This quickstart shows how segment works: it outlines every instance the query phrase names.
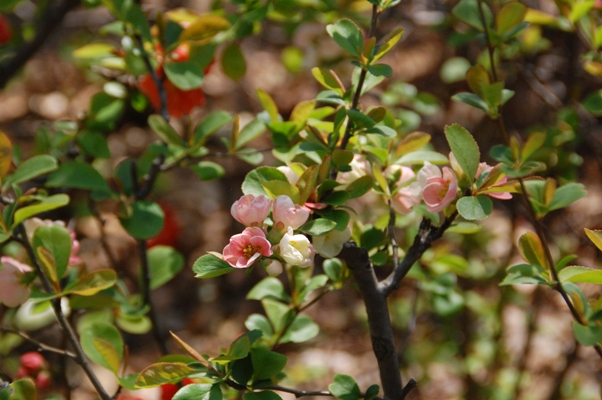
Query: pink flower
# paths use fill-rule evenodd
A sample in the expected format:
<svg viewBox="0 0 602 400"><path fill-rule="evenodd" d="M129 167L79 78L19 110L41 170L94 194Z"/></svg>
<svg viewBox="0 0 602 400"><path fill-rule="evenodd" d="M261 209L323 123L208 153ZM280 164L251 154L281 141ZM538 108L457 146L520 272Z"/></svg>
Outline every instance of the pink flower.
<svg viewBox="0 0 602 400"><path fill-rule="evenodd" d="M372 174L372 169L370 163L363 155L355 154L352 160L349 164L351 170L347 172L340 172L337 176L336 181L340 183L344 186L346 186L358 179L364 176Z"/></svg>
<svg viewBox="0 0 602 400"><path fill-rule="evenodd" d="M278 229L281 232L285 232L290 226L294 230L302 226L307 220L310 214L309 210L299 205L294 204L291 198L282 194L274 200L273 213L274 227Z"/></svg>
<svg viewBox="0 0 602 400"><path fill-rule="evenodd" d="M452 170L448 167L443 167L443 173L437 168L437 173L427 178L422 194L428 211L433 212L439 212L446 208L456 197L458 188L458 181L456 176ZM432 168L428 167L431 171L428 172L432 172Z"/></svg>
<svg viewBox="0 0 602 400"><path fill-rule="evenodd" d="M251 194L249 194L242 197L231 206L231 215L239 222L248 227L253 226L262 226L269 213L272 203L266 195L260 195L256 197Z"/></svg>
<svg viewBox="0 0 602 400"><path fill-rule="evenodd" d="M24 284L23 281L24 275L32 270L30 266L19 262L11 257L7 256L2 256L0 260L2 267L0 270L0 300L6 307L15 307L22 304L28 299L30 292L28 285Z"/></svg>
<svg viewBox="0 0 602 400"><path fill-rule="evenodd" d="M76 235L74 231L70 229L69 228L69 233L72 243L71 251L69 260L68 265L76 265L81 263L82 261L80 257L79 258L78 253L80 249L80 244L78 240L76 239Z"/></svg>
<svg viewBox="0 0 602 400"><path fill-rule="evenodd" d="M272 255L271 245L267 239L263 230L257 227L250 227L245 229L242 233L232 236L228 245L224 248L223 252L224 260L236 268L248 268L257 260L262 256L268 257Z"/></svg>
<svg viewBox="0 0 602 400"><path fill-rule="evenodd" d="M394 193L391 199L391 203L395 211L400 214L408 214L411 210L412 207L420 203L422 188L418 182L414 182L408 185L406 183L417 176L409 167L397 165L390 165L384 172L386 177L391 177L398 173L400 177L394 185L395 188L399 188Z"/></svg>

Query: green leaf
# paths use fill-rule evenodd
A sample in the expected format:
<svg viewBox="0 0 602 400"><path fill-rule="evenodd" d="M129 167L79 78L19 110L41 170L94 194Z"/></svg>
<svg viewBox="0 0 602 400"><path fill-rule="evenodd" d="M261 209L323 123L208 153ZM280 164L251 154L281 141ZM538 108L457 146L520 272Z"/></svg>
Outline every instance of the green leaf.
<svg viewBox="0 0 602 400"><path fill-rule="evenodd" d="M328 33L335 41L342 48L350 54L356 57L360 57L360 55L363 51L363 36L359 27L352 21L348 19L342 19L333 24L327 25L326 29Z"/></svg>
<svg viewBox="0 0 602 400"><path fill-rule="evenodd" d="M588 237L601 252L602 250L602 231L600 230L591 230L587 228L584 228L585 232Z"/></svg>
<svg viewBox="0 0 602 400"><path fill-rule="evenodd" d="M150 388L159 386L166 383L172 383L177 382L186 377L198 371L181 362L162 362L153 364L141 371L136 380L135 385L139 388Z"/></svg>
<svg viewBox="0 0 602 400"><path fill-rule="evenodd" d="M547 269L549 266L546 258L544 249L542 244L538 236L533 232L527 232L520 237L518 247L519 247L519 251L525 260L526 260L530 263Z"/></svg>
<svg viewBox="0 0 602 400"><path fill-rule="evenodd" d="M259 348L251 349L251 357L253 368L253 377L255 381L265 379L269 379L281 372L287 362L287 357L282 354L265 349Z"/></svg>
<svg viewBox="0 0 602 400"><path fill-rule="evenodd" d="M552 199L548 204L548 208L550 211L566 207L576 201L586 196L587 194L583 185L579 183L572 182L558 188L557 188Z"/></svg>
<svg viewBox="0 0 602 400"><path fill-rule="evenodd" d="M481 220L490 215L493 209L493 203L489 196L482 195L477 196L470 196L462 197L456 204L457 209L461 216L468 220Z"/></svg>
<svg viewBox="0 0 602 400"><path fill-rule="evenodd" d="M202 161L197 164L189 165L188 168L195 172L201 181L206 181L218 179L224 176L225 172L224 168L220 165L216 163L209 161Z"/></svg>
<svg viewBox="0 0 602 400"><path fill-rule="evenodd" d="M588 326L582 325L575 321L572 324L574 334L576 338L582 345L589 346L593 346L599 343L602 339L602 326Z"/></svg>
<svg viewBox="0 0 602 400"><path fill-rule="evenodd" d="M269 298L264 298L261 302L266 312L268 318L273 327L275 332L280 332L284 327L290 318L291 312L290 308L285 304L276 300L273 300Z"/></svg>
<svg viewBox="0 0 602 400"><path fill-rule="evenodd" d="M179 146L183 146L184 143L182 138L181 138L170 124L161 116L157 114L154 114L148 117L148 123L151 128L163 142L174 145Z"/></svg>
<svg viewBox="0 0 602 400"><path fill-rule="evenodd" d="M89 130L85 130L81 132L76 136L77 143L80 147L86 154L96 158L102 158L107 159L111 157L110 151L107 144L107 140L105 136L98 132Z"/></svg>
<svg viewBox="0 0 602 400"><path fill-rule="evenodd" d="M292 342L295 343L301 343L309 340L313 338L318 335L319 331L319 327L309 316L305 315L298 315L288 328L285 333L282 337L280 343Z"/></svg>
<svg viewBox="0 0 602 400"><path fill-rule="evenodd" d="M238 149L245 145L252 140L260 136L266 129L266 125L262 121L258 119L254 119L242 128L237 138L235 148Z"/></svg>
<svg viewBox="0 0 602 400"><path fill-rule="evenodd" d="M274 277L265 278L252 288L247 295L246 298L252 300L261 300L268 297L285 302L290 302L290 297L286 293L284 289L283 285L281 281Z"/></svg>
<svg viewBox="0 0 602 400"><path fill-rule="evenodd" d="M335 78L336 74L331 70L327 70L322 68L314 67L312 70L312 74L317 81L323 86L327 89L329 89L335 92L339 95L343 95L343 91L338 80Z"/></svg>
<svg viewBox="0 0 602 400"><path fill-rule="evenodd" d="M214 385L212 384L189 384L179 389L177 393L173 396L172 400L212 400L210 394Z"/></svg>
<svg viewBox="0 0 602 400"><path fill-rule="evenodd" d="M582 105L588 112L597 117L602 116L602 90L593 93L587 96Z"/></svg>
<svg viewBox="0 0 602 400"><path fill-rule="evenodd" d="M375 398L378 394L380 390L379 386L375 384L373 385L372 385L366 390L366 394L365 395L364 400L371 400Z"/></svg>
<svg viewBox="0 0 602 400"><path fill-rule="evenodd" d="M284 174L276 168L272 167L260 167L253 170L247 174L242 185L242 190L245 195L252 194L255 196L262 195L268 195L268 193L264 190L263 183L268 181L277 180L288 182Z"/></svg>
<svg viewBox="0 0 602 400"><path fill-rule="evenodd" d="M358 385L352 377L348 375L336 374L334 377L334 383L330 384L328 388L334 397L344 400L357 400L361 398L361 392Z"/></svg>
<svg viewBox="0 0 602 400"><path fill-rule="evenodd" d="M452 96L452 100L467 104L474 107L489 113L489 106L486 101L480 98L480 97L473 93L465 92L461 92L463 93L458 93Z"/></svg>
<svg viewBox="0 0 602 400"><path fill-rule="evenodd" d="M159 234L164 224L164 213L158 203L147 200L140 201L137 201L132 204L132 214L126 218L120 218L121 224L127 232L135 238L140 239L149 239Z"/></svg>
<svg viewBox="0 0 602 400"><path fill-rule="evenodd" d="M113 325L103 322L95 322L81 332L81 344L84 351L89 358L94 362L110 370L116 374L119 372L119 365L123 357L123 350L124 346L122 338L118 330Z"/></svg>
<svg viewBox="0 0 602 400"><path fill-rule="evenodd" d="M471 66L470 61L463 57L453 57L446 60L442 65L440 71L440 77L444 83L453 83L463 81L466 77L467 72ZM456 100L454 95L451 99Z"/></svg>
<svg viewBox="0 0 602 400"><path fill-rule="evenodd" d="M372 65L366 66L369 73L375 76L380 76L389 77L391 76L393 71L391 67L389 65L385 64L376 64Z"/></svg>
<svg viewBox="0 0 602 400"><path fill-rule="evenodd" d="M105 42L95 42L83 46L73 51L72 54L75 59L84 60L94 60L99 58L112 56L114 55L115 45L111 43Z"/></svg>
<svg viewBox="0 0 602 400"><path fill-rule="evenodd" d="M267 181L262 183L264 189L268 196L273 199L281 195L285 195L291 198L293 202L297 204L299 200L300 196L299 190L288 182L277 180Z"/></svg>
<svg viewBox="0 0 602 400"><path fill-rule="evenodd" d="M467 176L472 186L477 171L480 159L480 152L477 143L470 133L464 128L458 124L453 124L445 127L445 135L451 149L458 163Z"/></svg>
<svg viewBox="0 0 602 400"><path fill-rule="evenodd" d="M150 287L152 291L174 278L183 268L185 261L183 256L173 248L168 246L155 246L149 249L147 254L151 278Z"/></svg>
<svg viewBox="0 0 602 400"><path fill-rule="evenodd" d="M13 382L9 385L12 390L12 394L7 398L10 400L36 400L38 399L36 387L34 381L30 378L25 378L23 379L19 379Z"/></svg>
<svg viewBox="0 0 602 400"><path fill-rule="evenodd" d="M466 76L468 85L473 92L482 99L487 101L485 93L486 89L491 86L490 78L488 73L482 65L478 64L470 68L467 72Z"/></svg>
<svg viewBox="0 0 602 400"><path fill-rule="evenodd" d="M223 72L231 79L235 81L239 80L245 75L247 66L245 58L238 43L232 41L224 50L222 53L221 62L221 67Z"/></svg>
<svg viewBox="0 0 602 400"><path fill-rule="evenodd" d="M195 130L195 142L198 143L204 140L219 129L228 123L232 120L231 114L225 111L217 111L210 114L201 121L197 126Z"/></svg>
<svg viewBox="0 0 602 400"><path fill-rule="evenodd" d="M163 64L164 70L170 82L180 89L186 91L199 88L202 86L204 78L204 72L195 61L184 61L182 62L167 62Z"/></svg>
<svg viewBox="0 0 602 400"><path fill-rule="evenodd" d="M243 335L234 341L229 348L226 355L221 355L217 357L211 359L211 360L222 364L241 359L247 357L251 348L251 343L247 335Z"/></svg>
<svg viewBox="0 0 602 400"><path fill-rule="evenodd" d="M558 272L558 276L561 283L570 282L582 282L587 283L602 284L602 270L595 269L581 266L569 266L564 268Z"/></svg>
<svg viewBox="0 0 602 400"><path fill-rule="evenodd" d="M484 29L479 10L479 5L478 0L462 0L452 9L452 13L463 22L481 31L484 31ZM488 5L483 1L483 12L485 16L486 26L491 27L493 20L493 15Z"/></svg>
<svg viewBox="0 0 602 400"><path fill-rule="evenodd" d="M576 22L585 16L591 11L595 4L595 0L584 0L586 1L581 1L573 3L569 17L572 22Z"/></svg>
<svg viewBox="0 0 602 400"><path fill-rule="evenodd" d="M324 235L331 231L336 227L337 223L329 219L323 218L318 218L308 222L299 228L303 232L313 236L317 236Z"/></svg>
<svg viewBox="0 0 602 400"><path fill-rule="evenodd" d="M527 7L523 4L517 1L512 1L505 4L499 12L496 17L496 23L498 32L503 34L513 29L522 22L527 11Z"/></svg>
<svg viewBox="0 0 602 400"><path fill-rule="evenodd" d="M25 161L20 165L17 168L13 174L6 177L5 187L23 182L28 181L38 176L48 173L57 169L58 167L57 161L54 157L47 155L37 155Z"/></svg>
<svg viewBox="0 0 602 400"><path fill-rule="evenodd" d="M404 32L404 28L398 28L391 32L384 40L383 38L382 44L378 46L375 56L372 58L371 62L376 62L390 51L400 40Z"/></svg>
<svg viewBox="0 0 602 400"><path fill-rule="evenodd" d="M88 190L104 193L110 193L110 189L107 183L100 173L93 167L87 163L76 161L72 161L61 165L60 167L49 175L46 186L59 188L62 187L67 187L79 189Z"/></svg>
<svg viewBox="0 0 602 400"><path fill-rule="evenodd" d="M265 391L255 392L246 392L244 396L243 395L243 400L282 400L282 399L279 395L274 392L267 390L263 390Z"/></svg>
<svg viewBox="0 0 602 400"><path fill-rule="evenodd" d="M424 161L428 161L436 165L440 165L448 163L449 161L447 157L438 152L432 151L424 150L422 151L415 151L404 155L398 159L394 162L395 164L406 165L423 165Z"/></svg>
<svg viewBox="0 0 602 400"><path fill-rule="evenodd" d="M68 231L63 227L54 225L52 226L40 226L35 232L33 239L33 246L36 250L40 247L45 248L53 258L56 270L56 274L59 280L63 277L68 265L71 252L72 244L71 238Z"/></svg>
<svg viewBox="0 0 602 400"><path fill-rule="evenodd" d="M25 220L38 214L56 209L64 206L68 204L70 200L68 195L64 194L58 194L56 195L50 196L41 200L39 203L21 208L16 211L14 215L13 223L10 229L12 229L20 223Z"/></svg>
<svg viewBox="0 0 602 400"><path fill-rule="evenodd" d="M201 14L180 34L179 41L206 41L214 36L218 33L226 30L231 27L228 20L221 16L210 14Z"/></svg>
<svg viewBox="0 0 602 400"><path fill-rule="evenodd" d="M114 321L117 326L125 332L137 335L141 335L149 332L152 327L152 323L149 317L140 315L133 315L123 314L119 313L121 314L116 315Z"/></svg>
<svg viewBox="0 0 602 400"><path fill-rule="evenodd" d="M349 194L351 198L356 198L361 196L365 194L372 189L374 184L374 180L371 176L365 175L352 182L347 186L346 190Z"/></svg>
<svg viewBox="0 0 602 400"><path fill-rule="evenodd" d="M116 283L117 279L115 271L108 269L104 269L102 270L97 270L85 275L64 289L64 293L70 293L82 296L91 296L96 294L100 291L111 287Z"/></svg>
<svg viewBox="0 0 602 400"><path fill-rule="evenodd" d="M269 338L274 334L272 327L268 319L264 316L260 314L251 314L245 322L245 327L250 330L260 330L263 334L264 337Z"/></svg>
<svg viewBox="0 0 602 400"><path fill-rule="evenodd" d="M232 267L229 263L210 254L207 254L197 259L193 265L192 269L196 273L195 277L203 279L208 278L216 277L233 271L237 268Z"/></svg>
<svg viewBox="0 0 602 400"><path fill-rule="evenodd" d="M276 122L280 121L279 112L278 114L278 109L274 101L268 93L262 89L256 89L256 93L263 107L268 113L272 121L272 122Z"/></svg>

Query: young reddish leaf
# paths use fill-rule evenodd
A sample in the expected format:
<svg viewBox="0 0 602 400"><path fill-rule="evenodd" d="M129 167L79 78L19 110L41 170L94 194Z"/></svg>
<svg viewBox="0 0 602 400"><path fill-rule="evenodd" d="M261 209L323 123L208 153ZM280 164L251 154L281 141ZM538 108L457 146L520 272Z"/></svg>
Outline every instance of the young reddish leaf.
<svg viewBox="0 0 602 400"><path fill-rule="evenodd" d="M540 266L547 269L549 267L542 244L538 236L533 232L527 232L520 237L518 247L519 247L519 251L525 260L532 264Z"/></svg>
<svg viewBox="0 0 602 400"><path fill-rule="evenodd" d="M588 237L601 252L602 250L602 230L591 230L587 228L584 228L585 232Z"/></svg>

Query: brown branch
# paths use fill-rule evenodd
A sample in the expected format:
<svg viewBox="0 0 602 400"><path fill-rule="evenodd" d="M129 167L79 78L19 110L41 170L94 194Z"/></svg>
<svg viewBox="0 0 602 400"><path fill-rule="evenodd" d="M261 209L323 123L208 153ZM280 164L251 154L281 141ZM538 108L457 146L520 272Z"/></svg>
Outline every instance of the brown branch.
<svg viewBox="0 0 602 400"><path fill-rule="evenodd" d="M15 334L32 343L37 346L41 350L46 351L62 355L68 357L73 358L77 358L76 354L73 353L67 350L62 349L48 345L37 340L32 337L26 333L19 330L15 330L13 329L0 327L0 330L6 333L11 333Z"/></svg>
<svg viewBox="0 0 602 400"><path fill-rule="evenodd" d="M358 247L354 242L347 242L338 257L346 262L357 284L366 308L373 350L377 360L384 397L388 400L402 400L404 396L399 364L393 334L393 330L389 314L387 299L383 292L379 290L379 285L366 249Z"/></svg>
<svg viewBox="0 0 602 400"><path fill-rule="evenodd" d="M4 63L0 64L0 89L4 88L8 82L21 68L41 47L52 33L60 24L67 13L80 4L80 0L67 0L54 7L48 7L40 18L37 24L36 36L29 42L22 44L14 56Z"/></svg>

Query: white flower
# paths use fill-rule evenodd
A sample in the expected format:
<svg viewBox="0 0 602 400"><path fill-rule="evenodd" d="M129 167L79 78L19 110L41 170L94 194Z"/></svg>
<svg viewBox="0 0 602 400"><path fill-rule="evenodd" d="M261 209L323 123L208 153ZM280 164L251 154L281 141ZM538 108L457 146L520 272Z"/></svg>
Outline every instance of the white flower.
<svg viewBox="0 0 602 400"><path fill-rule="evenodd" d="M286 263L302 267L306 267L312 264L315 253L315 251L308 238L301 234L293 234L293 230L290 226L287 232L282 238L279 244L280 251L280 255Z"/></svg>
<svg viewBox="0 0 602 400"><path fill-rule="evenodd" d="M313 238L313 244L317 253L325 258L332 258L337 256L342 249L344 244L351 238L351 231L348 226L344 231L334 230L330 231L327 235L315 236Z"/></svg>

